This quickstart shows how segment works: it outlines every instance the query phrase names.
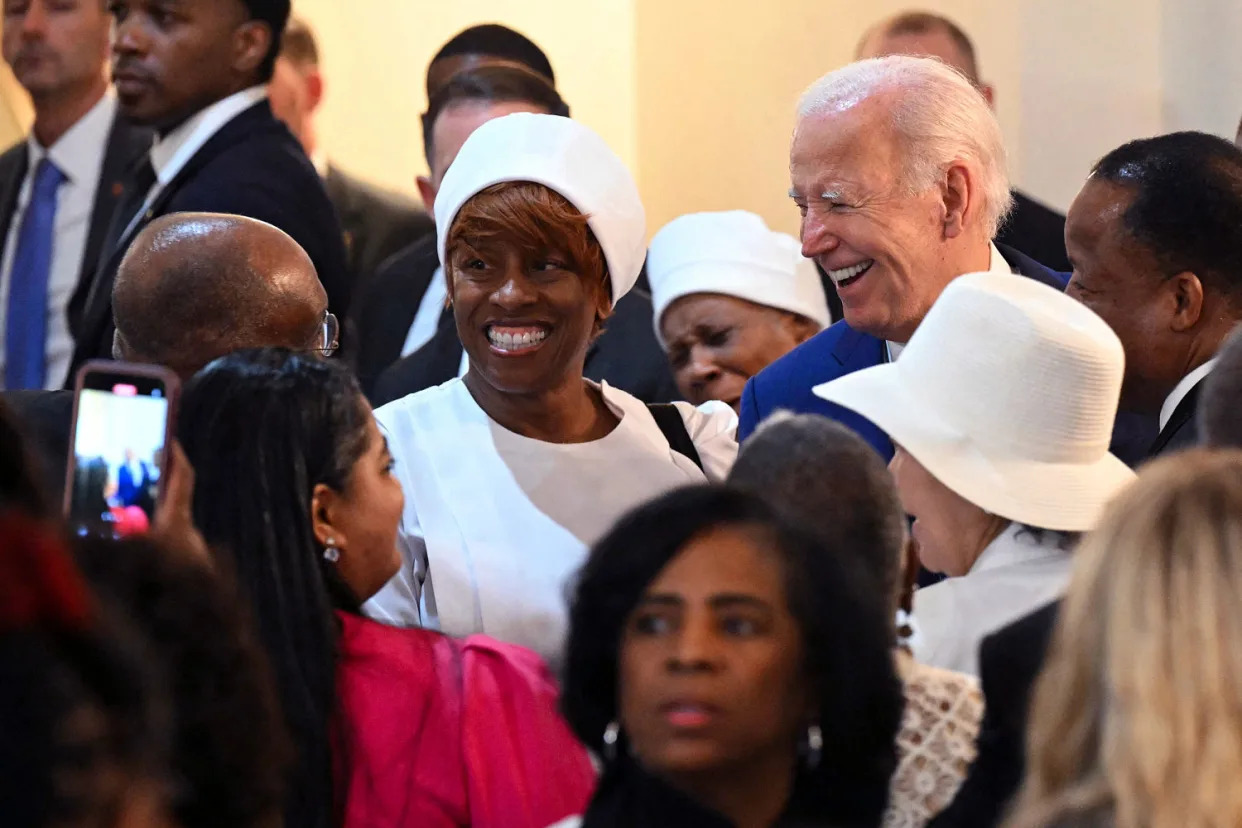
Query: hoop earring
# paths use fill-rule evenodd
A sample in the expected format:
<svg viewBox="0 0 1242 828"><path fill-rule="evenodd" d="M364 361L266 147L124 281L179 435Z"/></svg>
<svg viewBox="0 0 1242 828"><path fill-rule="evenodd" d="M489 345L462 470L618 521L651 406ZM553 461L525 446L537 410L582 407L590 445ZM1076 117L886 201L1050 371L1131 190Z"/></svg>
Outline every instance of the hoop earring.
<svg viewBox="0 0 1242 828"><path fill-rule="evenodd" d="M603 738L603 758L609 762L615 761L617 757L617 744L619 740L620 730L620 724L615 720L609 722L604 731Z"/></svg>
<svg viewBox="0 0 1242 828"><path fill-rule="evenodd" d="M818 724L811 724L807 730L807 739L808 749L806 759L806 765L809 770L813 770L818 767L822 759L823 741L823 736L821 728Z"/></svg>
<svg viewBox="0 0 1242 828"><path fill-rule="evenodd" d="M326 547L323 553L324 559L330 562L335 563L339 561L340 557L340 550L336 547L333 539L329 538L326 543Z"/></svg>

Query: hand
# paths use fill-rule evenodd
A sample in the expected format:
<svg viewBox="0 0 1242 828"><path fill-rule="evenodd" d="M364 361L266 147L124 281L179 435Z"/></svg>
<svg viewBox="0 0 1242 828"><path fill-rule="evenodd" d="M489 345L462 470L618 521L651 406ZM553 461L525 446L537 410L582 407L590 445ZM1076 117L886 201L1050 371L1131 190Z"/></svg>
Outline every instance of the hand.
<svg viewBox="0 0 1242 828"><path fill-rule="evenodd" d="M193 519L193 501L195 478L194 470L179 443L172 441L163 473L165 477L165 486L162 498L155 511L151 536L155 541L169 544L172 548L183 551L207 566L214 567L214 562L206 541L195 525Z"/></svg>

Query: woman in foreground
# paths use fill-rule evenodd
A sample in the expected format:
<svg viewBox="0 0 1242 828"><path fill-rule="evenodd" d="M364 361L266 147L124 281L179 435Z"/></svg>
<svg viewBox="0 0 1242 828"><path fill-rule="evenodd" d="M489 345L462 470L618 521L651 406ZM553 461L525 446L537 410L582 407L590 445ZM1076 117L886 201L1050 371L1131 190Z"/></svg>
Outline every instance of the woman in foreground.
<svg viewBox="0 0 1242 828"><path fill-rule="evenodd" d="M477 636L460 642L432 631L393 629L362 618L358 608L392 577L401 563L395 539L403 502L387 446L354 379L338 364L277 349L232 354L208 366L186 387L179 424L183 446L197 473L194 516L206 540L234 573L255 614L300 759L292 778L285 822L291 826L543 826L579 809L594 783L589 760L556 712L556 687L534 653Z"/></svg>

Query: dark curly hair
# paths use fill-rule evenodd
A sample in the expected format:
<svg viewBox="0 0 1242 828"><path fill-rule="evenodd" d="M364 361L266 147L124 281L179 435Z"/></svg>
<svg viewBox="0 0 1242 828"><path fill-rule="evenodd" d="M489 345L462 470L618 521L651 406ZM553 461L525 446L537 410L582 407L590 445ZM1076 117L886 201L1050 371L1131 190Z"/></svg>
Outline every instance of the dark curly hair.
<svg viewBox="0 0 1242 828"><path fill-rule="evenodd" d="M220 576L186 554L142 539L122 542L85 541L76 549L78 565L96 592L123 609L143 634L155 661L162 668L175 715L171 769L178 781L170 804L178 824L184 828L223 826L258 828L269 823L283 805L284 777L291 755L267 665L246 613L233 590Z"/></svg>
<svg viewBox="0 0 1242 828"><path fill-rule="evenodd" d="M624 624L648 585L691 539L717 527L756 527L771 537L771 548L783 561L788 605L801 631L805 656L804 673L819 698L819 722L827 749L815 770L801 770L793 793L793 808L799 816L830 820L839 825L876 825L887 802L889 780L897 764L895 742L903 706L902 689L892 660L889 610L865 584L862 573L846 567L846 554L824 554L822 537L790 522L756 494L707 484L674 491L629 513L593 548L571 595L570 624L561 709L579 739L599 755L604 729L618 714L618 659ZM606 762L605 775L625 772L625 750L615 751L622 760Z"/></svg>
<svg viewBox="0 0 1242 828"><path fill-rule="evenodd" d="M332 784L328 724L333 710L337 630L333 609L358 612L360 603L325 558L312 529L312 492L318 483L343 492L355 465L368 448L367 424L372 415L355 379L343 365L279 348L240 351L209 364L185 387L177 426L181 443L196 473L194 519L207 542L235 572L238 585L258 623L259 635L273 668L286 722L298 750L287 799L285 825L309 828L328 824L332 815Z"/></svg>

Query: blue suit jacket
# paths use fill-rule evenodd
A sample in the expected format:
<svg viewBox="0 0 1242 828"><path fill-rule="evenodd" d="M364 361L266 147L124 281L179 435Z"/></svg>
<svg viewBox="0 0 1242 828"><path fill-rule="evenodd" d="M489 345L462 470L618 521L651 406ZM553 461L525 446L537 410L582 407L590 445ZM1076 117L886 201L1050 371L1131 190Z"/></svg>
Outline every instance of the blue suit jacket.
<svg viewBox="0 0 1242 828"><path fill-rule="evenodd" d="M889 461L894 453L893 443L881 429L855 412L815 396L811 390L815 386L887 361L885 341L853 329L843 320L831 326L767 367L746 384L741 401L739 440L745 440L763 419L778 410L819 414L839 422L855 431ZM1154 425L1146 419L1124 415L1119 418L1112 449L1122 459L1133 464L1144 456L1156 433ZM1015 272L1061 290L1065 289L1070 275L1056 273L1016 250L997 244L998 249Z"/></svg>
<svg viewBox="0 0 1242 828"><path fill-rule="evenodd" d="M128 465L121 464L118 474L118 480L117 499L125 506L136 505L145 488L149 483L149 471L145 463L140 462L139 465L142 471L142 477L136 481Z"/></svg>

